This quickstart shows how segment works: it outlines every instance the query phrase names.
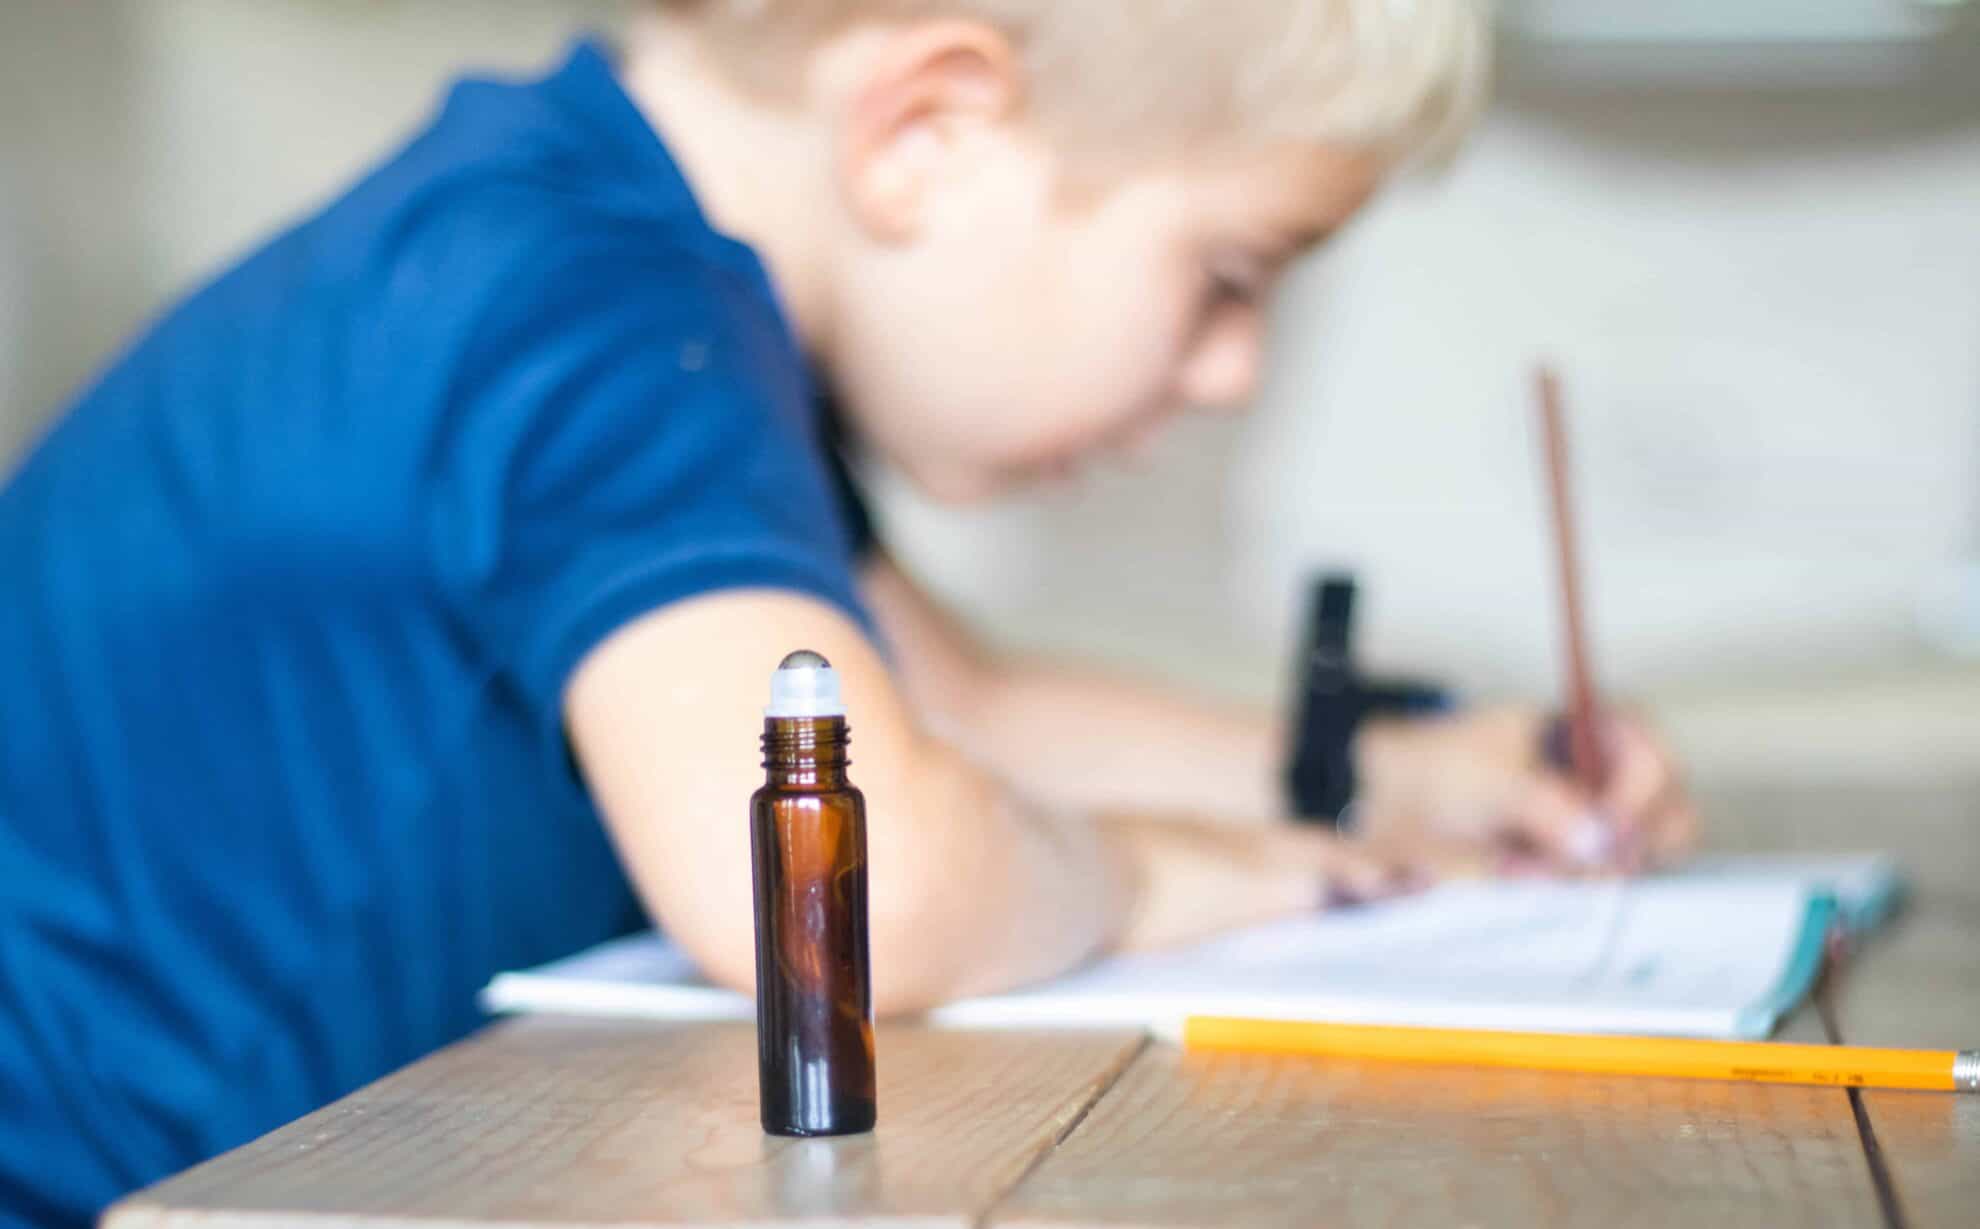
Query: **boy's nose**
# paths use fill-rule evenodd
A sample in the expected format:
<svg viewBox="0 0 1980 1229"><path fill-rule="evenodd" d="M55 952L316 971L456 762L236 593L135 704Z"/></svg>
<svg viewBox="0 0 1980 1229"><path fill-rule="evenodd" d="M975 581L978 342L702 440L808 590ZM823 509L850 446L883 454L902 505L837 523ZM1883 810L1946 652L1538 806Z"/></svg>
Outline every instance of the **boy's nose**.
<svg viewBox="0 0 1980 1229"><path fill-rule="evenodd" d="M1261 327L1257 312L1249 309L1228 311L1205 330L1184 363L1179 376L1179 392L1183 403L1213 410L1236 411L1247 407L1257 391L1262 357Z"/></svg>

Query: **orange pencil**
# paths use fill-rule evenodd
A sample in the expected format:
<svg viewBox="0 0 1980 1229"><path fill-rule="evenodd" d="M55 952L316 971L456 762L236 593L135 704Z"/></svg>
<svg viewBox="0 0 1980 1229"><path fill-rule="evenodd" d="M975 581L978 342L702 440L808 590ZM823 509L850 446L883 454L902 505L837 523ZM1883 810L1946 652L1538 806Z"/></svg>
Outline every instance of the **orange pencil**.
<svg viewBox="0 0 1980 1229"><path fill-rule="evenodd" d="M1195 1016L1185 1019L1180 1039L1190 1050L1223 1050L1421 1064L1531 1069L1601 1074L1980 1093L1980 1050L1940 1051L1806 1044L1373 1026Z"/></svg>

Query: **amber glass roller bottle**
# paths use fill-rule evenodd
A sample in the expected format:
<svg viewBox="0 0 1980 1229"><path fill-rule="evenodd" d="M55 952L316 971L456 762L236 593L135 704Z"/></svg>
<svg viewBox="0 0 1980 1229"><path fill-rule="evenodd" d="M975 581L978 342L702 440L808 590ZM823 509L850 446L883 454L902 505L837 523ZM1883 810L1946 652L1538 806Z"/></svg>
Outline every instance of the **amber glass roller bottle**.
<svg viewBox="0 0 1980 1229"><path fill-rule="evenodd" d="M871 1014L864 798L846 777L848 730L836 674L822 655L803 651L788 655L773 676L762 738L766 781L751 800L761 1121L766 1133L804 1137L871 1131L876 1119L874 1045Z"/></svg>

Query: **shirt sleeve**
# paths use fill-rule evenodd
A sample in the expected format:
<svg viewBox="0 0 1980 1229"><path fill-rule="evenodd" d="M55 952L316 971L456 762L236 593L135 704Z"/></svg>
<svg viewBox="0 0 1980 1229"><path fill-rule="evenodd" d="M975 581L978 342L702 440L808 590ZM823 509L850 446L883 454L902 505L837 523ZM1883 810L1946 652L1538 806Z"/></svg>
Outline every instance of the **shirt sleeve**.
<svg viewBox="0 0 1980 1229"><path fill-rule="evenodd" d="M435 530L439 575L463 627L495 671L508 675L546 719L561 720L562 689L585 653L617 628L651 609L700 593L743 587L781 589L815 596L873 630L853 584L848 528L835 505L804 366L760 275L670 252L595 243L524 262L502 291L518 308L478 332L455 386Z"/></svg>

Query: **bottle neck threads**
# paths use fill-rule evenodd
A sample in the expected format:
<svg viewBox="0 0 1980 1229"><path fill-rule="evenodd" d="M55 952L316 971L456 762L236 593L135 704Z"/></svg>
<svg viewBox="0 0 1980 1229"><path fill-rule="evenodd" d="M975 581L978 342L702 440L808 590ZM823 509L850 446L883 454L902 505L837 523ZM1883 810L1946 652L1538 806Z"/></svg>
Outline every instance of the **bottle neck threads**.
<svg viewBox="0 0 1980 1229"><path fill-rule="evenodd" d="M845 718L841 716L821 717L770 717L765 719L761 741L767 786L841 788L847 785L845 769L850 762L848 754L849 732Z"/></svg>

